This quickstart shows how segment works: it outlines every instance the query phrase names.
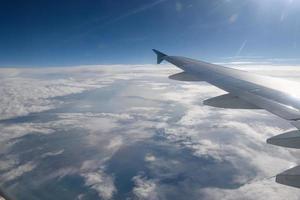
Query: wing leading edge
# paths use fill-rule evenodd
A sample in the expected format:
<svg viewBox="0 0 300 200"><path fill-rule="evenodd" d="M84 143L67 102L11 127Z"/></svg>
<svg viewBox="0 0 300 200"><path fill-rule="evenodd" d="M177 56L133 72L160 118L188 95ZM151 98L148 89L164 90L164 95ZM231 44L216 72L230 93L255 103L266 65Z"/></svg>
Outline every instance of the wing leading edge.
<svg viewBox="0 0 300 200"><path fill-rule="evenodd" d="M237 105L234 108L251 109L256 108L264 109L282 118L291 122L298 130L282 134L268 139L267 143L280 146L292 148L300 148L300 83L250 73L246 71L239 70L221 66L201 61L179 56L169 56L157 50L153 49L157 56L157 64L161 63L164 60L172 64L183 70L182 75L174 75L169 77L178 77L174 80L193 81L205 81L229 93L223 97L215 97L209 100L204 101L204 104L217 107L230 108L228 101L231 101ZM299 167L297 168L288 170L276 176L276 182L286 185L300 188L300 172ZM290 176L293 175L291 179L285 177Z"/></svg>

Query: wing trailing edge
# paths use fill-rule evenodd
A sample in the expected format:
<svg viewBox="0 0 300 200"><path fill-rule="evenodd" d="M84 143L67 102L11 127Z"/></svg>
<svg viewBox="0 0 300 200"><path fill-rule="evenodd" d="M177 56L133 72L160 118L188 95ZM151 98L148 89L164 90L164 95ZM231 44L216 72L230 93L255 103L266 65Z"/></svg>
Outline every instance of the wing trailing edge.
<svg viewBox="0 0 300 200"><path fill-rule="evenodd" d="M277 175L276 176L276 182L281 184L298 188L300 188L300 166L296 166L281 173Z"/></svg>
<svg viewBox="0 0 300 200"><path fill-rule="evenodd" d="M229 93L227 94L226 94L211 98L203 101L203 104L208 106L220 108L239 109L262 109L254 105L249 103L241 99L240 98Z"/></svg>
<svg viewBox="0 0 300 200"><path fill-rule="evenodd" d="M188 82L192 81L191 82L199 81L203 81L203 79L201 77L197 76L194 75L186 72L182 72L180 73L174 74L169 76L168 78L173 80L182 81L190 81Z"/></svg>
<svg viewBox="0 0 300 200"><path fill-rule="evenodd" d="M271 144L284 147L300 149L300 132L299 130L295 130L293 131L288 132L278 135L274 136L268 139L267 138L267 143L270 144Z"/></svg>

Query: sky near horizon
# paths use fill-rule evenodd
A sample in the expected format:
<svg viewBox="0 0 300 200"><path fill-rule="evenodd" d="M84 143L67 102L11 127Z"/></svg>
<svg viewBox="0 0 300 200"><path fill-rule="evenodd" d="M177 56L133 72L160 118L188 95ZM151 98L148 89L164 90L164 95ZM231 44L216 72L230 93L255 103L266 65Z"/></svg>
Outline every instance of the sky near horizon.
<svg viewBox="0 0 300 200"><path fill-rule="evenodd" d="M155 57L150 49L155 48L172 55L181 55L214 62L222 62L228 60L250 59L260 61L265 60L274 62L293 63L299 64L300 43L300 0L173 0L136 0L124 1L120 0L112 1L108 0L40 1L5 1L0 2L0 67L13 66L17 67L24 66L56 66L94 64L136 64L155 63Z"/></svg>

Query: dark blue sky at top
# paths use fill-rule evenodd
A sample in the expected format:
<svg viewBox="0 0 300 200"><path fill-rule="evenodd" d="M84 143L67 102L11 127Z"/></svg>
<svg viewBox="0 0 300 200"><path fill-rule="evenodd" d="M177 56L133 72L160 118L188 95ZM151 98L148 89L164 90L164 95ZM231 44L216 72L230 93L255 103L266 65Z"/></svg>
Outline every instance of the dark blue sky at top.
<svg viewBox="0 0 300 200"><path fill-rule="evenodd" d="M95 64L131 64L154 63L156 59L150 49L155 48L173 55L182 55L210 61L219 61L229 58L236 59L241 57L248 58L263 58L277 60L282 59L287 61L300 58L300 2L296 0L163 0L63 0L24 1L0 0L0 66L53 66Z"/></svg>

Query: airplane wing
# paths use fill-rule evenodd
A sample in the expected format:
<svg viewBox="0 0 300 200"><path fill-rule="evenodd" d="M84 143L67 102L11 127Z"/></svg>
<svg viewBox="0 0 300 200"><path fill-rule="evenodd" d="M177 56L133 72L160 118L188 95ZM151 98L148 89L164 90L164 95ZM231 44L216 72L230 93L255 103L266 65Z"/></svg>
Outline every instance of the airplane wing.
<svg viewBox="0 0 300 200"><path fill-rule="evenodd" d="M300 84L296 82L285 80L278 78L264 76L213 64L180 56L169 56L157 50L153 49L157 56L157 64L161 63L164 60L174 65L183 70L183 72L170 76L169 78L181 81L205 81L227 92L227 94L212 98L204 101L205 105L224 108L253 109L264 109L288 121L298 129L296 130L278 135L271 138L267 139L267 143L284 147L300 149ZM276 176L276 182L286 185L300 188L300 165L281 173Z"/></svg>

